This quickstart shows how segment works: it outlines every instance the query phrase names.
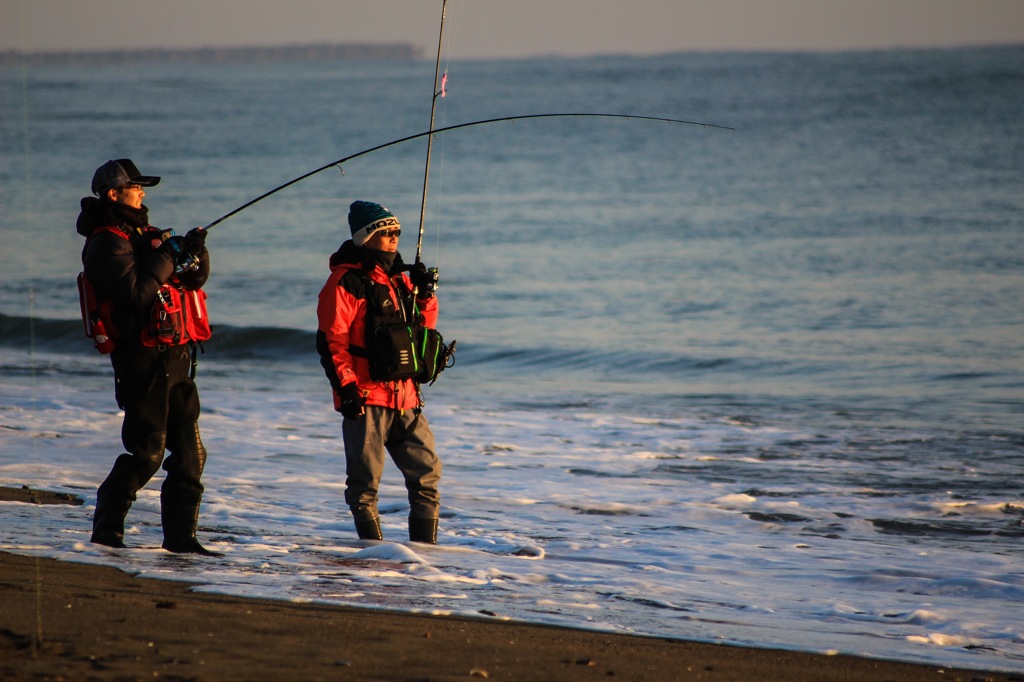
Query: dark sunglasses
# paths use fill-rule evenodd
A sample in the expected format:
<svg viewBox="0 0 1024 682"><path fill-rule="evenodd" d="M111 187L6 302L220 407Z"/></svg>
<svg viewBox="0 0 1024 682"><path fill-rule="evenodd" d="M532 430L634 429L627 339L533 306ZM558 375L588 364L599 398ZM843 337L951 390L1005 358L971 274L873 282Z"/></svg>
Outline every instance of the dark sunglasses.
<svg viewBox="0 0 1024 682"><path fill-rule="evenodd" d="M399 237L401 234L401 229L393 229L391 230L380 230L376 233L384 237Z"/></svg>

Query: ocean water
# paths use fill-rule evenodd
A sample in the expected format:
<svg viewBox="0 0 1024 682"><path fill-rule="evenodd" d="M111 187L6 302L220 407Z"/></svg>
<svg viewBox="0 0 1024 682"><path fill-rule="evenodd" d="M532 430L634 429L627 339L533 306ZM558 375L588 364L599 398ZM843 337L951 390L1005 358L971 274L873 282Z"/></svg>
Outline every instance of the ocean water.
<svg viewBox="0 0 1024 682"><path fill-rule="evenodd" d="M422 254L441 271L441 332L458 342L457 363L424 393L445 468L440 546L405 542L403 490L396 469L384 473L384 543L358 542L344 505L340 426L313 348L315 297L327 275L327 257L345 237L347 204L356 199L380 200L403 220L402 254L414 255L427 142L418 139L366 155L290 187L212 228L210 304L216 331L199 363L204 439L210 452L201 532L224 559L180 558L160 551L158 480L144 489L129 518L131 551L109 551L87 543L96 488L120 450L109 365L82 336L74 282L82 243L73 224L94 169L108 158L128 157L163 181L146 196L154 224L184 233L313 168L428 128L433 63L356 62L27 68L0 71L0 485L29 485L81 495L80 508L0 504L0 550L117 566L133 573L199 583L198 590L425 612L469 614L649 635L1024 671L1024 459L1024 47L838 53L735 53L448 63L448 96L438 100L438 126L494 117L557 112L602 112L678 118L737 130L621 119L561 118L482 125L436 136Z"/></svg>

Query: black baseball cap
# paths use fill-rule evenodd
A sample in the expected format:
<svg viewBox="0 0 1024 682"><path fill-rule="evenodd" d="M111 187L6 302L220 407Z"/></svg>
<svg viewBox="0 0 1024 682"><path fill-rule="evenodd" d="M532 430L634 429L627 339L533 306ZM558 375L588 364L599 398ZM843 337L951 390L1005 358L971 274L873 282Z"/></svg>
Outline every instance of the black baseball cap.
<svg viewBox="0 0 1024 682"><path fill-rule="evenodd" d="M160 180L160 176L143 176L129 158L108 161L97 169L92 180L92 191L95 195L100 196L110 189L116 189L130 183L136 184L146 187L156 186Z"/></svg>

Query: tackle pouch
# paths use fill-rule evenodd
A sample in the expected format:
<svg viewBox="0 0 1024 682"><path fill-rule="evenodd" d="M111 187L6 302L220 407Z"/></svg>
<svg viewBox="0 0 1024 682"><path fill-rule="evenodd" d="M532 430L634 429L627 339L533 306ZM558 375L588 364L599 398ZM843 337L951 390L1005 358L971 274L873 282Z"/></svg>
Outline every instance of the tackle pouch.
<svg viewBox="0 0 1024 682"><path fill-rule="evenodd" d="M152 306L149 321L142 331L141 338L142 344L147 347L170 346L181 345L187 342L185 317L181 294L178 289L168 284L164 284L159 290Z"/></svg>
<svg viewBox="0 0 1024 682"><path fill-rule="evenodd" d="M436 329L424 327L417 327L417 353L420 363L420 370L415 378L420 383L432 384L444 369L454 364L455 341L446 346L443 337Z"/></svg>
<svg viewBox="0 0 1024 682"><path fill-rule="evenodd" d="M201 290L186 290L169 283L163 285L158 292L151 311L149 323L142 331L142 345L149 347L183 345L190 342L200 342L208 340L212 334L207 313L206 294Z"/></svg>
<svg viewBox="0 0 1024 682"><path fill-rule="evenodd" d="M368 346L368 355L371 378L376 381L390 381L416 378L420 372L420 366L416 355L415 332L405 322L400 323L382 324L372 331L373 337Z"/></svg>
<svg viewBox="0 0 1024 682"><path fill-rule="evenodd" d="M212 330L207 312L207 293L201 289L195 290L185 290L182 295L185 302L187 332L191 340L201 342L208 340L212 335Z"/></svg>
<svg viewBox="0 0 1024 682"><path fill-rule="evenodd" d="M109 300L101 300L92 284L83 272L78 275L77 281L80 298L80 304L84 328L85 336L93 340L95 348L102 354L109 354L115 349L118 333L112 321L112 306Z"/></svg>

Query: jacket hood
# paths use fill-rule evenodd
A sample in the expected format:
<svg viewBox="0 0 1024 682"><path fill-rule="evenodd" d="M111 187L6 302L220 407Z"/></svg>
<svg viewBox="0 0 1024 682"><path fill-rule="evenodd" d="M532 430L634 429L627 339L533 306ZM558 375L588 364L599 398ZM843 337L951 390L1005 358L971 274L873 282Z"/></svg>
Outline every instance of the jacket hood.
<svg viewBox="0 0 1024 682"><path fill-rule="evenodd" d="M330 266L332 270L343 265L350 266L356 266L361 264L362 260L362 252L360 248L356 246L352 240L346 240L330 258Z"/></svg>
<svg viewBox="0 0 1024 682"><path fill-rule="evenodd" d="M76 223L76 230L81 236L90 237L97 227L113 226L146 227L148 223L148 209L144 204L139 210L125 205L93 197L84 197L81 201L81 210Z"/></svg>
<svg viewBox="0 0 1024 682"><path fill-rule="evenodd" d="M76 229L79 234L85 237L90 236L95 228L103 224L112 224L114 220L112 211L99 199L92 197L84 197L81 201L81 211L78 217L76 225Z"/></svg>

